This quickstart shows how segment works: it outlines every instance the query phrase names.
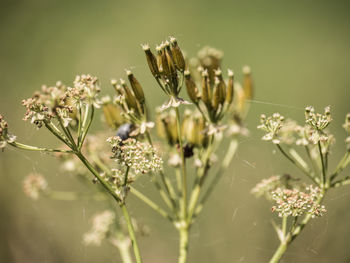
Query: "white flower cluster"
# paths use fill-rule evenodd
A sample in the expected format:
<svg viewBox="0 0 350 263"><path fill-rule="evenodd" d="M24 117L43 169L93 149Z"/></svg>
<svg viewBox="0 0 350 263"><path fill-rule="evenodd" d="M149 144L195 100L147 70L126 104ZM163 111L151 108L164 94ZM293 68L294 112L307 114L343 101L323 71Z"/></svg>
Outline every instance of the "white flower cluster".
<svg viewBox="0 0 350 263"><path fill-rule="evenodd" d="M282 127L285 118L278 113L274 113L271 117L267 117L263 113L260 117L260 123L261 123L257 128L267 132L261 139L267 141L271 141L275 144L279 144L281 141L279 137L278 138L278 133Z"/></svg>
<svg viewBox="0 0 350 263"><path fill-rule="evenodd" d="M85 245L94 245L98 246L101 244L102 240L106 238L109 231L110 227L113 223L115 219L115 215L112 211L108 210L106 210L94 216L92 220L92 227L90 231L84 235L83 240Z"/></svg>
<svg viewBox="0 0 350 263"><path fill-rule="evenodd" d="M16 136L12 135L8 133L8 124L4 119L2 115L0 115L0 149L5 148L7 144L7 143L11 143L15 141L16 140Z"/></svg>
<svg viewBox="0 0 350 263"><path fill-rule="evenodd" d="M135 174L145 174L151 172L157 172L162 170L162 166L163 162L161 158L157 154L155 148L149 144L140 142L132 138L122 141L120 137L117 136L106 139L112 145L112 151L114 154L113 158L120 162L121 164L132 168Z"/></svg>
<svg viewBox="0 0 350 263"><path fill-rule="evenodd" d="M26 195L31 198L35 200L37 200L39 197L40 192L46 189L47 187L47 182L43 176L39 174L35 173L31 173L24 179L23 184L23 190Z"/></svg>
<svg viewBox="0 0 350 263"><path fill-rule="evenodd" d="M272 192L272 197L276 204L276 205L272 207L272 211L278 213L279 217L287 216L291 216L296 217L301 216L305 214L311 214L313 218L322 216L326 211L325 207L317 202L322 196L320 189L321 188L310 186L306 188L307 192L303 192L298 189L288 189L278 188Z"/></svg>
<svg viewBox="0 0 350 263"><path fill-rule="evenodd" d="M98 80L97 77L94 77L88 74L87 75L83 74L84 75L76 76L76 77L73 83L75 87L71 88L68 88L69 93L71 98L73 98L74 102L78 104L82 102L86 104L93 104L95 108L99 108L101 103L98 99L97 97L100 91L100 88L98 84Z"/></svg>

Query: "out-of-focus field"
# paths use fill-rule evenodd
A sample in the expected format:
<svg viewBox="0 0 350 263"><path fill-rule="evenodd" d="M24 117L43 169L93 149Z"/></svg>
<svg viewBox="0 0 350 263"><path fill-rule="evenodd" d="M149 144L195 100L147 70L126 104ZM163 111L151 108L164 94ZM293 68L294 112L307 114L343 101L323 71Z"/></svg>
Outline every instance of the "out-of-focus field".
<svg viewBox="0 0 350 263"><path fill-rule="evenodd" d="M324 106L331 105L334 120L331 126L338 140L332 154L332 160L338 160L344 151L345 132L341 127L346 113L350 111L350 21L348 1L177 1L18 1L2 0L0 7L0 111L9 122L11 131L23 141L39 145L55 145L56 141L43 130L38 131L31 125L22 121L24 110L20 103L43 84L54 84L57 79L70 84L76 74L87 73L99 76L104 94L113 92L109 82L111 78L125 77L124 68L131 68L142 83L151 105L160 105L166 98L150 75L140 44L147 42L153 46L171 34L176 36L182 49L190 56L194 56L199 48L209 44L224 51L224 66L234 69L239 80L241 67L246 64L252 67L256 91L247 122L251 137L241 140L238 154L191 232L189 262L241 262L252 263L267 262L279 242L270 223L271 214L269 204L264 200L257 199L248 192L262 178L286 172L301 176L286 160L274 152L271 145L260 140L262 134L256 130L260 114L278 112L302 121L305 105L313 105L321 112ZM53 188L64 190L84 189L75 178L61 173L57 161L52 156L7 149L0 156L0 262L48 262L120 262L118 252L108 245L100 247L84 247L81 236L90 228L90 216L104 209L103 205L86 201L64 202L41 199L33 202L22 193L22 180L27 173L36 171L44 174ZM320 219L313 220L287 253L284 262L318 262L350 262L350 185L334 194L330 193L326 201L328 213ZM132 196L129 206L133 215L151 227L151 236L139 239L145 262L176 262L178 241L175 229ZM148 179L144 178L137 186L154 198L158 196ZM101 127L97 122L93 129Z"/></svg>

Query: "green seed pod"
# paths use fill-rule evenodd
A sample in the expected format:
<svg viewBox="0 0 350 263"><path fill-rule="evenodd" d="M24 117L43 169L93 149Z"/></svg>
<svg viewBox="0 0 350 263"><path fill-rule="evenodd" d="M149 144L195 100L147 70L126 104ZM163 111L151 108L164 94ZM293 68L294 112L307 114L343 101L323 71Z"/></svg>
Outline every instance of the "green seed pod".
<svg viewBox="0 0 350 263"><path fill-rule="evenodd" d="M199 97L199 93L195 83L190 74L189 70L186 70L184 73L185 77L185 81L187 92L189 96L189 97L194 103L198 103Z"/></svg>
<svg viewBox="0 0 350 263"><path fill-rule="evenodd" d="M251 74L251 70L249 66L245 66L243 69L244 76L243 83L243 88L246 99L248 99L248 100L253 98L253 84Z"/></svg>
<svg viewBox="0 0 350 263"><path fill-rule="evenodd" d="M226 97L226 102L229 106L232 103L234 94L234 75L233 71L229 69L228 72L228 76L229 76L227 88Z"/></svg>
<svg viewBox="0 0 350 263"><path fill-rule="evenodd" d="M170 38L171 46L171 50L174 58L175 64L179 71L184 72L186 67L186 65L184 57L180 48L178 45L177 40L173 37Z"/></svg>
<svg viewBox="0 0 350 263"><path fill-rule="evenodd" d="M142 87L137 79L136 79L131 71L127 70L126 72L131 86L136 98L139 102L141 105L145 102L145 98Z"/></svg>
<svg viewBox="0 0 350 263"><path fill-rule="evenodd" d="M150 49L149 45L147 44L143 44L142 47L145 53L148 65L152 74L155 78L158 78L160 74L159 69L157 64L157 60L155 56Z"/></svg>

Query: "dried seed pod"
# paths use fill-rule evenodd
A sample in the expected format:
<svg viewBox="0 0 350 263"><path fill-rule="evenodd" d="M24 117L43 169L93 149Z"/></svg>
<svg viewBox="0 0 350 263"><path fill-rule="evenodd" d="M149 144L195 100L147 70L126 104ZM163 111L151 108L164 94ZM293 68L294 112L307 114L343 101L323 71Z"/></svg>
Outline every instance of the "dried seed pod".
<svg viewBox="0 0 350 263"><path fill-rule="evenodd" d="M220 102L220 96L221 98L219 87L218 89L218 85L215 85L213 92L212 101L212 108L216 111L218 110Z"/></svg>
<svg viewBox="0 0 350 263"><path fill-rule="evenodd" d="M176 76L176 70L175 63L174 63L172 51L171 51L169 42L167 40L164 44L164 51L166 55L166 57L169 67L169 72L172 77L175 76Z"/></svg>
<svg viewBox="0 0 350 263"><path fill-rule="evenodd" d="M128 106L130 109L134 109L136 113L138 111L138 107L136 99L130 89L126 84L126 82L122 79L120 79L120 82L123 88L126 102Z"/></svg>
<svg viewBox="0 0 350 263"><path fill-rule="evenodd" d="M205 69L202 73L202 100L209 109L211 106L211 93L210 86L209 82L208 73Z"/></svg>
<svg viewBox="0 0 350 263"><path fill-rule="evenodd" d="M161 45L157 46L156 45L157 56L156 58L157 62L157 66L159 70L160 75L161 74L164 74L164 71L162 63L162 49Z"/></svg>
<svg viewBox="0 0 350 263"><path fill-rule="evenodd" d="M132 72L129 70L126 71L126 72L131 86L136 98L142 106L143 102L144 104L145 98L142 87L139 82L134 76Z"/></svg>
<svg viewBox="0 0 350 263"><path fill-rule="evenodd" d="M253 95L253 84L251 74L251 68L248 66L244 66L243 69L244 76L243 83L243 88L245 95L246 99L252 99Z"/></svg>
<svg viewBox="0 0 350 263"><path fill-rule="evenodd" d="M222 104L224 103L226 94L226 85L223 79L221 70L219 69L215 71L215 83L218 87L219 95L220 95L219 99L219 103Z"/></svg>
<svg viewBox="0 0 350 263"><path fill-rule="evenodd" d="M226 97L226 102L229 106L232 103L234 94L234 75L233 71L229 69L228 72L228 76L229 76L227 88Z"/></svg>
<svg viewBox="0 0 350 263"><path fill-rule="evenodd" d="M175 64L179 71L184 72L186 67L186 65L184 57L180 48L178 45L177 40L173 37L170 38L171 45L171 49L175 63Z"/></svg>
<svg viewBox="0 0 350 263"><path fill-rule="evenodd" d="M189 96L189 97L194 103L198 103L199 97L199 93L198 88L197 88L195 83L191 76L190 72L187 69L184 73L185 77L185 81L187 92Z"/></svg>
<svg viewBox="0 0 350 263"><path fill-rule="evenodd" d="M166 53L165 48L165 46L163 42L161 45L161 54L160 52L161 60L161 64L163 71L163 72L168 79L169 79L169 78L171 74L169 66L169 64Z"/></svg>
<svg viewBox="0 0 350 263"><path fill-rule="evenodd" d="M148 65L152 74L155 78L158 78L160 75L159 69L157 64L157 60L155 56L150 49L149 45L147 44L143 44L142 47L145 53Z"/></svg>
<svg viewBox="0 0 350 263"><path fill-rule="evenodd" d="M121 110L120 107L111 103L105 103L107 104L103 104L102 108L105 120L108 126L113 129L116 129L123 123L124 119L121 114Z"/></svg>

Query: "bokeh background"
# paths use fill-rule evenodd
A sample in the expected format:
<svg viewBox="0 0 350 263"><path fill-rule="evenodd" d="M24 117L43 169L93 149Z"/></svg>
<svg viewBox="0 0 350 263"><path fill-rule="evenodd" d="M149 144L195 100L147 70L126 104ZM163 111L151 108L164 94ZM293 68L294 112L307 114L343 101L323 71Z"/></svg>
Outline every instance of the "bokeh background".
<svg viewBox="0 0 350 263"><path fill-rule="evenodd" d="M332 160L338 160L344 151L345 132L341 128L346 113L350 111L350 21L348 1L210 1L206 0L184 1L122 1L38 0L32 1L2 0L0 4L0 112L6 116L12 131L22 141L40 145L56 145L56 141L44 131L38 131L31 125L22 121L24 110L20 103L43 84L54 84L57 79L70 84L76 74L89 73L100 77L104 93L113 93L108 81L112 78L124 76L124 68L131 68L141 81L153 106L160 105L165 98L148 71L140 44L147 42L153 46L171 34L176 36L182 48L191 57L203 46L210 45L225 51L224 66L233 68L239 79L242 66L247 64L252 67L256 91L247 122L251 137L241 140L238 153L228 172L224 176L193 229L191 235L189 262L267 262L279 242L270 223L270 206L265 200L252 197L249 191L258 181L273 174L291 173L297 176L302 176L267 143L260 141L261 133L256 130L259 114L278 112L303 122L303 110L306 105L314 105L320 112L326 104L332 106L334 119L332 128L338 139L332 154ZM100 247L84 247L81 236L90 228L90 216L105 208L103 204L84 201L64 202L41 199L33 202L22 193L22 180L27 173L36 171L44 174L53 188L64 190L85 190L74 177L60 173L57 161L52 156L7 149L0 157L0 262L120 262L118 252L107 244ZM350 262L350 187L345 187L335 194L331 192L326 201L328 212L325 217L312 221L288 252L283 262ZM151 228L151 235L140 240L145 262L176 262L178 239L176 231L164 220L131 196L129 206L134 217L139 218ZM157 198L150 182L146 178L137 186ZM96 124L93 128L103 127Z"/></svg>

